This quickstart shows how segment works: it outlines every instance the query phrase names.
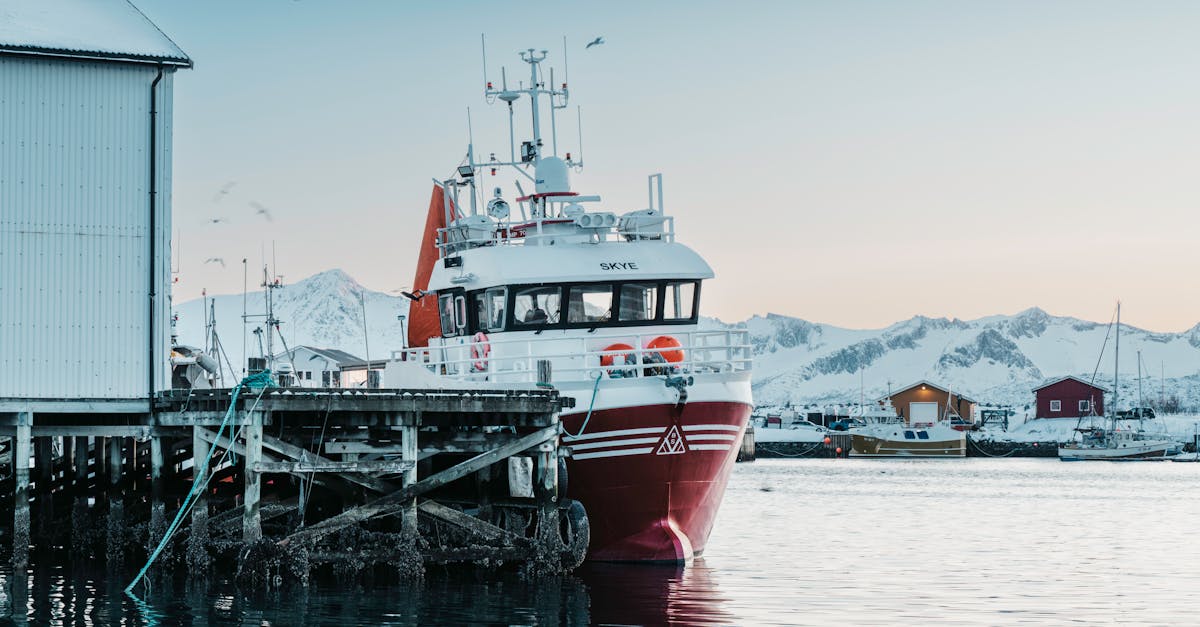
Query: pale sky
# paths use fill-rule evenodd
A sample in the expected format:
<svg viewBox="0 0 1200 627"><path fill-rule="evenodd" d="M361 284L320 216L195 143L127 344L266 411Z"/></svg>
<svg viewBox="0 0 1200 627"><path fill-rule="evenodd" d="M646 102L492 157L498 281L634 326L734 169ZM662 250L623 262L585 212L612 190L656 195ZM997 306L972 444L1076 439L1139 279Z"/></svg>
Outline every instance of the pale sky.
<svg viewBox="0 0 1200 627"><path fill-rule="evenodd" d="M619 213L645 207L646 174L663 172L667 212L676 216L678 236L708 259L718 277L705 286L703 313L733 320L768 311L851 327L879 327L915 314L970 318L1039 306L1052 313L1105 321L1119 296L1129 323L1160 331L1181 331L1199 322L1200 198L1200 2L747 2L429 3L298 0L133 1L196 61L175 82L174 212L183 253L175 300L241 291L241 257L256 267L275 241L280 271L290 281L339 266L370 288L385 291L410 285L432 177L445 178L466 152L466 107L471 108L478 151L507 152L505 113L483 103L479 35L486 31L491 79L498 82L500 63L524 75L516 50L545 47L559 72L563 34L568 37L572 104L583 106L586 170L572 180L576 191L603 195L605 208ZM560 150L576 150L574 114L561 119ZM250 201L271 209L273 223L255 215ZM230 180L237 184L217 203L213 197ZM596 35L608 43L584 51ZM201 262L223 256L227 267Z"/></svg>

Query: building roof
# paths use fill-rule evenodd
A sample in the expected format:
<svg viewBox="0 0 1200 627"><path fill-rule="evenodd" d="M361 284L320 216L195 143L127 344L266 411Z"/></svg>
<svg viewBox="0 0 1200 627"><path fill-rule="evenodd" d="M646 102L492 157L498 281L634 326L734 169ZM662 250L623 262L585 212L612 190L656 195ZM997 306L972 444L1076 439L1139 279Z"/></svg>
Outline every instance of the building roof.
<svg viewBox="0 0 1200 627"><path fill-rule="evenodd" d="M1105 388L1084 380L1082 378L1072 375L1068 375L1048 380L1031 390L1035 392L1069 379L1076 381L1084 385L1101 391L1106 393L1110 391Z"/></svg>
<svg viewBox="0 0 1200 627"><path fill-rule="evenodd" d="M364 360L344 351L336 349L320 348L310 346L302 345L294 347L290 351L294 357L295 352L302 350L307 350L329 361L336 363L339 367L354 366L360 366L366 362ZM289 358L288 352L282 352L273 359L280 360ZM295 364L299 368L304 364Z"/></svg>
<svg viewBox="0 0 1200 627"><path fill-rule="evenodd" d="M877 401L887 400L896 395L911 389L920 385L928 386L948 394L952 394L962 400L971 403L976 403L976 401L968 397L960 391L952 391L942 386L933 383L927 380L922 379L911 384L898 389L894 391L888 396L880 397Z"/></svg>
<svg viewBox="0 0 1200 627"><path fill-rule="evenodd" d="M183 51L139 10L127 0L0 0L0 54L11 53L155 63L191 67L193 62Z"/></svg>

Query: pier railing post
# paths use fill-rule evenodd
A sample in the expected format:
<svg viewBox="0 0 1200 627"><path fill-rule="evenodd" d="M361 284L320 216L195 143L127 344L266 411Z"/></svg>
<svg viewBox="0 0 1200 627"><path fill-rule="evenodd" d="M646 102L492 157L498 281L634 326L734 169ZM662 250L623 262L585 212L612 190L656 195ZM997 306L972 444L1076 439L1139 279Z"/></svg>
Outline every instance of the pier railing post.
<svg viewBox="0 0 1200 627"><path fill-rule="evenodd" d="M263 412L257 410L250 413L250 422L245 428L245 470L243 526L243 542L248 545L262 539L260 502L261 496L261 474L255 467L262 462L263 434Z"/></svg>
<svg viewBox="0 0 1200 627"><path fill-rule="evenodd" d="M29 495L30 462L32 443L32 414L27 412L18 413L13 451L15 488L14 497L14 516L12 557L14 572L24 573L28 565L30 540L30 518Z"/></svg>
<svg viewBox="0 0 1200 627"><path fill-rule="evenodd" d="M201 488L196 494L191 514L191 530L187 559L189 566L194 570L208 570L208 526L209 514L207 498L207 488ZM199 485L204 485L207 481L210 468L204 463L207 458L210 444L201 435L205 427L194 425L192 454L194 478L194 482Z"/></svg>

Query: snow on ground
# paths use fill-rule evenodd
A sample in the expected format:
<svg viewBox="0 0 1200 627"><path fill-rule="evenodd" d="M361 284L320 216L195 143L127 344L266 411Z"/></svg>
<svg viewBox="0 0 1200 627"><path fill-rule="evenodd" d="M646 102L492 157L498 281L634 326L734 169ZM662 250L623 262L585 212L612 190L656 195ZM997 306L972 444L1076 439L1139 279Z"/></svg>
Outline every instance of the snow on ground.
<svg viewBox="0 0 1200 627"><path fill-rule="evenodd" d="M1007 431L996 429L988 429L982 432L982 437L998 441L1027 442L1064 442L1073 439L1078 420L1074 418L1060 418L1056 419L1035 419L1012 427ZM1145 431L1152 433L1164 433L1176 441L1193 442L1194 435L1200 427L1200 416L1192 415L1170 415L1144 421ZM1098 419L1095 424L1102 424Z"/></svg>
<svg viewBox="0 0 1200 627"><path fill-rule="evenodd" d="M755 428L754 435L756 443L818 443L824 440L825 432L812 428Z"/></svg>

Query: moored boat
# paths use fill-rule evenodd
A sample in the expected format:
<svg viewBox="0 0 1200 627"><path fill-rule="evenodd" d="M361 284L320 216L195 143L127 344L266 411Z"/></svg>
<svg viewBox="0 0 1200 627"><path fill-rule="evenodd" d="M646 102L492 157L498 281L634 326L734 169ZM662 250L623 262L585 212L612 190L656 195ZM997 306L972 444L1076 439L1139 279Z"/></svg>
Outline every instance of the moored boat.
<svg viewBox="0 0 1200 627"><path fill-rule="evenodd" d="M601 197L580 195L570 188L569 171L582 167L582 157L559 156L554 112L566 106L569 89L541 67L547 53L530 49L520 54L530 69L529 83L517 89L486 83L485 98L506 103L511 114L514 102L527 98L532 112L532 138L510 148L510 158L478 160L472 143L454 178L437 182L431 200L414 289L406 360L420 362L441 377L505 387L539 383L539 362L549 362L552 384L576 405L562 414L569 495L585 506L590 524L589 558L598 560L681 562L701 553L712 528L751 408L751 352L745 330L701 331L698 326L702 284L715 273L699 255L675 239L674 218L663 211L662 175L650 176L648 207L619 214L595 209ZM495 186L486 202L479 198L482 178L511 170L534 187L527 194L518 179L514 196ZM541 117L548 103L552 135L547 143L540 134Z"/></svg>
<svg viewBox="0 0 1200 627"><path fill-rule="evenodd" d="M851 457L964 457L966 453L965 433L952 427L948 420L906 423L888 401L864 409L857 415L866 424L851 429Z"/></svg>

